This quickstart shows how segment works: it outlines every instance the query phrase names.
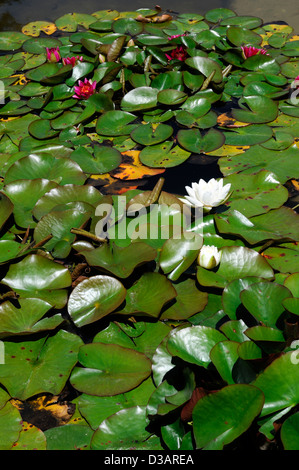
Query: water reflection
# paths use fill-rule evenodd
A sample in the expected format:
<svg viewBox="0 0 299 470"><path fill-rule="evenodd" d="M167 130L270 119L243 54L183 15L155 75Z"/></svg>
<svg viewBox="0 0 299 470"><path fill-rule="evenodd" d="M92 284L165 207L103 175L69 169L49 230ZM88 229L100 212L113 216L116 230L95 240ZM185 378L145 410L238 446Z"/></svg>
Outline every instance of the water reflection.
<svg viewBox="0 0 299 470"><path fill-rule="evenodd" d="M129 11L144 7L154 8L154 4L145 0L127 0L125 3L121 0L85 0L82 8L82 0L58 0L43 2L40 0L0 0L0 30L20 30L21 26L31 21L38 20L54 20L63 14L76 11L81 12L91 13L98 10L103 10L112 8L121 11ZM163 9L170 9L176 11L190 13L203 13L213 8L224 7L233 9L240 15L252 15L261 17L265 22L276 21L284 21L289 24L297 31L299 30L299 13L298 0L284 0L283 2L270 0L252 0L248 3L243 0L210 0L208 2L189 0L166 0L160 3Z"/></svg>

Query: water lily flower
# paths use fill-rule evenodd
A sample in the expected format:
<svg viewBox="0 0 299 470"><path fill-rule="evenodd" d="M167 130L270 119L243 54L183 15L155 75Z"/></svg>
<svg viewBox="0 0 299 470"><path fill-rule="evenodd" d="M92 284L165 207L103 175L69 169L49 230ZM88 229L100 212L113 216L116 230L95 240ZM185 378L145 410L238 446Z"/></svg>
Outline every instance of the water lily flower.
<svg viewBox="0 0 299 470"><path fill-rule="evenodd" d="M244 46L242 47L241 48L244 59L246 59L252 56L260 54L265 55L269 55L265 49L261 49L251 46Z"/></svg>
<svg viewBox="0 0 299 470"><path fill-rule="evenodd" d="M187 54L186 50L184 46L178 46L178 47L172 50L169 54L165 54L168 60L171 60L176 59L181 61L185 61L186 57L187 59Z"/></svg>
<svg viewBox="0 0 299 470"><path fill-rule="evenodd" d="M90 96L94 94L97 82L96 81L92 82L92 81L85 78L84 82L83 83L80 79L77 86L75 86L75 93L72 98L82 99L86 99Z"/></svg>
<svg viewBox="0 0 299 470"><path fill-rule="evenodd" d="M208 212L214 207L216 207L222 204L227 200L230 195L231 184L223 185L224 179L217 180L213 178L207 182L201 178L198 183L192 182L191 187L187 186L185 188L188 194L185 198L180 198L183 202L192 207L198 207L202 208L204 212Z"/></svg>
<svg viewBox="0 0 299 470"><path fill-rule="evenodd" d="M294 79L295 85L298 89L299 85L299 75Z"/></svg>
<svg viewBox="0 0 299 470"><path fill-rule="evenodd" d="M202 267L206 268L207 269L212 269L217 266L220 263L222 251L221 253L216 246L210 245L212 246L204 245L201 249L198 256L198 264Z"/></svg>
<svg viewBox="0 0 299 470"><path fill-rule="evenodd" d="M186 36L186 33L182 34L173 35L169 37L168 36L168 40L171 40L179 37Z"/></svg>
<svg viewBox="0 0 299 470"><path fill-rule="evenodd" d="M59 62L61 58L60 53L59 47L55 47L51 48L46 48L47 60L50 62Z"/></svg>
<svg viewBox="0 0 299 470"><path fill-rule="evenodd" d="M83 60L83 56L73 56L75 57L70 57L64 58L62 59L63 65L67 65L70 64L74 67L78 62Z"/></svg>

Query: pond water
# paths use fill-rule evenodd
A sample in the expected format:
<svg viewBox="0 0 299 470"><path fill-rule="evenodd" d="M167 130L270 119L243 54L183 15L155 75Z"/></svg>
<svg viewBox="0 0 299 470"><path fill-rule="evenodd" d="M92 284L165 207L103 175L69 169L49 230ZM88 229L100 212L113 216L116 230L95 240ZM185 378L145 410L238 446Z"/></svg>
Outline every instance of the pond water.
<svg viewBox="0 0 299 470"><path fill-rule="evenodd" d="M124 3L120 0L85 0L82 7L82 0L66 0L62 2L58 0L43 2L39 0L0 0L0 30L21 30L22 26L30 21L41 20L54 21L61 16L69 12L92 13L99 10L114 9L121 11L133 11L143 7L152 8L156 5L142 0L128 0ZM299 30L299 15L298 0L286 0L282 2L270 0L252 0L248 3L241 0L211 0L207 2L187 0L183 3L179 0L165 0L160 5L163 10L184 13L194 13L205 14L209 9L223 7L235 10L238 15L250 15L257 16L263 19L264 23L273 22L285 22L293 27L296 34ZM203 155L194 159L190 159L178 168L168 169L165 177L164 190L181 194L185 192L184 186L202 177L207 180L213 177L221 177L216 158L208 158ZM158 178L152 177L143 185L143 189L152 188Z"/></svg>

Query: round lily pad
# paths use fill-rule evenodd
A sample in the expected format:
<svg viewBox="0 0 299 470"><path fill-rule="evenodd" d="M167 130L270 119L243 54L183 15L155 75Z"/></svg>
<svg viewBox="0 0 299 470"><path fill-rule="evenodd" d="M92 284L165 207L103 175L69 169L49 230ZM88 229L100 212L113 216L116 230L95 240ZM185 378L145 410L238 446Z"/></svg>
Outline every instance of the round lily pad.
<svg viewBox="0 0 299 470"><path fill-rule="evenodd" d="M138 143L146 146L150 145L154 145L164 141L168 139L172 135L173 131L172 127L166 124L161 124L155 125L148 123L149 124L142 125L135 128L131 133L131 138Z"/></svg>

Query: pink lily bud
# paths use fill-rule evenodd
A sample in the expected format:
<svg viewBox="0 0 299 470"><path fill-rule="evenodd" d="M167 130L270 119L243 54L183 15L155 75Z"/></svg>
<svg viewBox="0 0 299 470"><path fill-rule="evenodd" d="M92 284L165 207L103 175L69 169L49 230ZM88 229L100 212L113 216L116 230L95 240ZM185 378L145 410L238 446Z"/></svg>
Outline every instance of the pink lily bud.
<svg viewBox="0 0 299 470"><path fill-rule="evenodd" d="M47 60L50 62L59 62L61 58L60 53L59 47L55 47L51 48L46 48Z"/></svg>
<svg viewBox="0 0 299 470"><path fill-rule="evenodd" d="M95 90L97 82L96 81L92 82L92 81L85 78L84 82L83 83L80 79L77 86L75 86L75 93L72 98L82 99L86 99L88 98L95 93Z"/></svg>
<svg viewBox="0 0 299 470"><path fill-rule="evenodd" d="M246 59L252 56L260 54L265 55L269 55L265 49L261 49L251 46L243 46L242 48L241 46L242 52L242 56L243 54L244 59Z"/></svg>

